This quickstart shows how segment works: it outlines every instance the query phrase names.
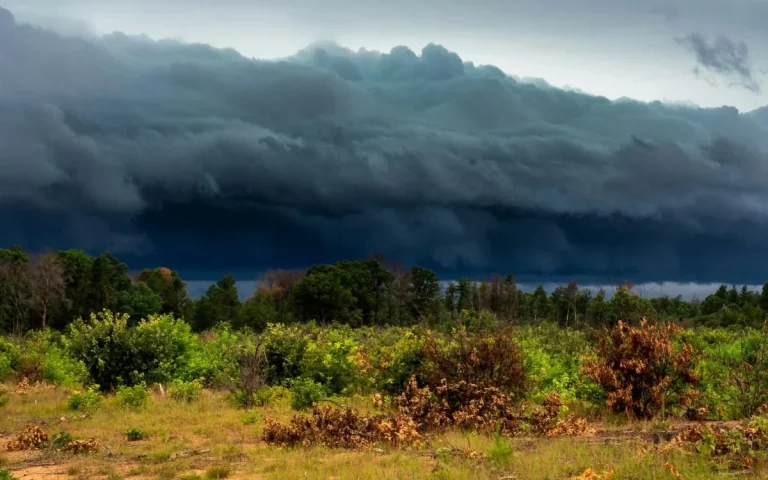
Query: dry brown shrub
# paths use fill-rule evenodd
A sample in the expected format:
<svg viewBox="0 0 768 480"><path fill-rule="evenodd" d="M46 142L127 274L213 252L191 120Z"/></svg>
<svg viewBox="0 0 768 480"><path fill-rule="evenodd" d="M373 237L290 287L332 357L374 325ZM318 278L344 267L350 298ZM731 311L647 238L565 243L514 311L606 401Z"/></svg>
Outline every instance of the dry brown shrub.
<svg viewBox="0 0 768 480"><path fill-rule="evenodd" d="M598 382L607 393L607 406L615 411L641 418L652 418L660 412L662 406L688 408L695 397L692 392L699 379L693 370L695 359L693 349L688 343L677 349L672 338L681 329L673 325L660 326L643 319L640 325L636 327L620 322L602 338L596 349L596 358L589 358L584 361L583 373Z"/></svg>
<svg viewBox="0 0 768 480"><path fill-rule="evenodd" d="M424 430L432 430L450 427L457 427L491 432L499 428L502 434L516 434L525 420L521 406L509 395L494 387L483 387L463 381L451 384L443 380L437 388L419 387L415 377L412 377L404 391L394 402L400 414L410 417Z"/></svg>
<svg viewBox="0 0 768 480"><path fill-rule="evenodd" d="M7 451L20 451L37 449L47 445L49 438L48 434L38 427L36 426L27 426L23 432L19 434L16 438L7 444Z"/></svg>
<svg viewBox="0 0 768 480"><path fill-rule="evenodd" d="M349 408L337 408L314 405L311 416L294 415L288 424L282 424L272 418L267 418L263 434L264 442L286 446L303 446L320 445L336 448L364 448L379 444L385 444L402 447L415 447L423 445L424 439L411 418L402 415L390 416L378 416L362 415Z"/></svg>
<svg viewBox="0 0 768 480"><path fill-rule="evenodd" d="M587 468L583 473L577 476L570 477L570 480L611 480L613 477L613 471L605 471L600 474L596 472L591 468Z"/></svg>
<svg viewBox="0 0 768 480"><path fill-rule="evenodd" d="M581 418L569 418L557 422L554 427L550 428L546 433L546 437L567 436L590 436L594 435L596 431L595 428L591 427L585 419Z"/></svg>
<svg viewBox="0 0 768 480"><path fill-rule="evenodd" d="M94 453L98 451L100 447L99 443L94 439L89 439L87 440L75 440L71 442L64 446L62 450L74 454Z"/></svg>
<svg viewBox="0 0 768 480"><path fill-rule="evenodd" d="M500 332L492 334L472 334L463 329L457 329L450 337L450 342L443 343L433 333L425 336L424 351L427 362L424 376L426 385L436 388L444 383L454 384L462 381L482 388L493 387L507 394L520 397L526 392L526 380L521 349L510 333Z"/></svg>
<svg viewBox="0 0 768 480"><path fill-rule="evenodd" d="M685 479L675 466L669 462L666 462L664 466L666 470L667 470L678 480L685 480Z"/></svg>

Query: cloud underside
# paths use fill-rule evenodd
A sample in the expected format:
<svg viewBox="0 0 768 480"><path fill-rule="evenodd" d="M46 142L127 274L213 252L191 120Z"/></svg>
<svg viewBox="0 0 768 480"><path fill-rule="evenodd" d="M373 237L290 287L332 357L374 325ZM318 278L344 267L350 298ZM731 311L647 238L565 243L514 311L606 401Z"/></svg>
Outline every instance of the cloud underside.
<svg viewBox="0 0 768 480"><path fill-rule="evenodd" d="M205 277L224 270L255 271L271 267L294 267L381 252L405 263L421 263L448 275L514 272L523 277L572 277L613 282L669 280L759 282L768 270L768 163L768 114L757 112L743 114L732 108L698 109L595 97L521 82L490 66L476 66L437 45L428 45L419 55L401 46L386 54L349 51L334 45L314 45L282 62L248 60L233 51L115 34L97 38L66 38L18 23L0 12L0 231L0 243L21 243L29 247L111 249L136 266L163 264Z"/></svg>

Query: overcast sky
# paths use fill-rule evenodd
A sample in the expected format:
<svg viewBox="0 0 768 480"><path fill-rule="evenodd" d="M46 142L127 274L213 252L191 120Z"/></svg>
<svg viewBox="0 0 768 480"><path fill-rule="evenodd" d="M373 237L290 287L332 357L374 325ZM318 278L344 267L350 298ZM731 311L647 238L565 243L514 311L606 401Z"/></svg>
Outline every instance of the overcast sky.
<svg viewBox="0 0 768 480"><path fill-rule="evenodd" d="M476 63L493 64L510 74L544 78L554 86L568 86L611 98L626 96L646 101L655 100L691 102L704 106L731 105L746 111L768 104L768 91L742 88L741 79L720 75L715 71L698 68L694 49L679 40L695 33L712 42L720 36L746 46L753 80L761 84L768 66L768 2L761 0L483 0L469 2L437 0L280 0L122 0L2 0L2 4L21 18L49 24L87 24L96 32L144 33L154 38L174 38L234 48L249 57L268 58L288 56L317 40L333 40L354 50L361 47L388 52L394 46L405 45L417 52L429 42L437 43Z"/></svg>
<svg viewBox="0 0 768 480"><path fill-rule="evenodd" d="M595 285L615 285L626 280L648 285L679 285L685 292L704 284L763 284L768 278L768 102L765 84L768 53L768 1L689 0L661 3L621 0L484 0L452 4L337 0L333 3L156 0L141 2L6 0L0 15L0 245L19 244L29 249L72 248L114 252L133 269L163 265L178 270L185 278L207 282L228 271L250 280L268 268L295 268L380 253L403 264L433 268L444 278L514 273L522 284L577 281Z"/></svg>

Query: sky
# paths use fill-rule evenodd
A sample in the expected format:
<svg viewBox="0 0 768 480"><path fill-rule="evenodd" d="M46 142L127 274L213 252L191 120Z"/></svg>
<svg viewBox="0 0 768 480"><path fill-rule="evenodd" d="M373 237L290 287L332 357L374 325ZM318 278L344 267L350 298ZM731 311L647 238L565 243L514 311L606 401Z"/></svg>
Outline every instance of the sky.
<svg viewBox="0 0 768 480"><path fill-rule="evenodd" d="M514 272L523 283L568 281L610 286L626 280L653 285L763 284L768 273L768 99L764 86L766 70L768 2L748 0L683 0L663 2L546 0L457 2L272 2L154 0L150 2L3 0L0 21L0 244L113 251L135 269L163 264L180 271L185 278L206 282L227 271L248 279L267 268L290 268L381 253L400 262L434 268L444 278Z"/></svg>
<svg viewBox="0 0 768 480"><path fill-rule="evenodd" d="M681 39L696 33L713 42L720 36L747 46L755 78L764 79L768 68L768 29L762 19L768 17L768 2L757 0L485 0L470 2L435 0L378 2L373 0L217 0L145 0L123 1L81 0L3 0L4 6L21 18L66 28L86 28L99 33L144 33L154 38L172 38L234 48L247 57L270 58L286 57L318 40L331 40L354 50L364 48L388 52L393 46L404 45L416 51L433 41L476 63L495 65L509 74L546 79L551 85L574 88L613 99L625 96L645 101L659 100L694 103L711 107L730 105L746 111L768 104L768 92L754 93L740 87L727 87L734 81L702 70L696 73L697 62Z"/></svg>

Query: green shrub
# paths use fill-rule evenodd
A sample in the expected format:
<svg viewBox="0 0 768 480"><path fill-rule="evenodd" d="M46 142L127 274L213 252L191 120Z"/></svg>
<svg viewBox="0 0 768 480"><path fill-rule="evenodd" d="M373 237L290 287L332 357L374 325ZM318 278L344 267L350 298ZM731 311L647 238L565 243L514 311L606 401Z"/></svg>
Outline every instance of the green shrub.
<svg viewBox="0 0 768 480"><path fill-rule="evenodd" d="M88 373L84 364L73 357L68 350L68 339L58 332L50 330L30 332L25 338L23 344L23 351L18 363L18 374L31 379L41 380L61 386L70 387L81 385L87 380Z"/></svg>
<svg viewBox="0 0 768 480"><path fill-rule="evenodd" d="M147 405L149 397L149 391L143 383L132 387L124 386L119 387L117 391L116 396L119 405L123 407L137 409L145 407Z"/></svg>
<svg viewBox="0 0 768 480"><path fill-rule="evenodd" d="M0 480L17 480L17 477L13 476L11 472L9 470L5 469L0 469Z"/></svg>
<svg viewBox="0 0 768 480"><path fill-rule="evenodd" d="M145 439L146 435L144 431L140 428L136 427L132 427L125 431L125 435L128 441L139 441Z"/></svg>
<svg viewBox="0 0 768 480"><path fill-rule="evenodd" d="M204 333L197 337L196 342L191 345L188 362L178 374L179 379L188 380L203 379L203 384L208 387L221 387L230 384L237 376L239 372L238 363L238 353L251 346L251 339L246 335L239 333L233 332L227 324L223 323L218 325L212 330Z"/></svg>
<svg viewBox="0 0 768 480"><path fill-rule="evenodd" d="M84 363L91 379L105 391L112 390L120 384L133 384L136 380L136 375L139 371L137 363L137 354L132 333L128 327L128 315L116 315L107 310L96 314L91 314L89 321L78 319L69 326L70 350L75 357Z"/></svg>
<svg viewBox="0 0 768 480"><path fill-rule="evenodd" d="M353 330L349 327L343 328L333 328L321 330L314 339L307 342L300 364L301 377L311 379L324 386L326 391L331 394L348 394L363 384L358 363L358 354L360 346L353 337Z"/></svg>
<svg viewBox="0 0 768 480"><path fill-rule="evenodd" d="M258 420L259 418L258 414L252 412L247 414L243 417L242 422L245 425L251 425L255 424Z"/></svg>
<svg viewBox="0 0 768 480"><path fill-rule="evenodd" d="M72 437L69 432L60 432L51 436L50 443L53 448L59 449L63 448L73 441Z"/></svg>
<svg viewBox="0 0 768 480"><path fill-rule="evenodd" d="M494 432L493 442L487 453L490 460L500 466L504 466L508 464L513 454L513 450L509 443L501 436L499 429Z"/></svg>
<svg viewBox="0 0 768 480"><path fill-rule="evenodd" d="M392 328L385 330L372 332L370 341L364 345L362 352L366 362L361 369L368 372L372 376L373 386L376 391L383 392L393 395L399 395L411 377L418 374L422 368L425 358L422 339L413 329L403 328Z"/></svg>
<svg viewBox="0 0 768 480"><path fill-rule="evenodd" d="M231 472L231 468L226 465L216 465L208 468L205 473L205 478L211 480L223 479L228 477Z"/></svg>
<svg viewBox="0 0 768 480"><path fill-rule="evenodd" d="M302 378L296 381L295 381L291 389L292 397L291 407L296 410L300 410L310 408L314 403L326 398L326 391L322 385L308 378Z"/></svg>
<svg viewBox="0 0 768 480"><path fill-rule="evenodd" d="M85 392L78 391L74 392L67 400L67 406L69 410L80 411L92 411L97 409L102 399L98 386L92 386Z"/></svg>
<svg viewBox="0 0 768 480"><path fill-rule="evenodd" d="M267 359L267 383L273 385L286 385L302 375L301 364L309 339L304 330L296 326L286 326L282 324L268 324L267 329L259 338L264 346Z"/></svg>
<svg viewBox="0 0 768 480"><path fill-rule="evenodd" d="M70 325L69 336L69 348L75 358L83 362L91 379L105 390L111 390L120 385L135 385L148 382L159 382L164 383L181 376L188 370L190 361L198 340L192 333L188 324L169 315L153 315L132 328L128 326L128 315L116 315L106 310L97 314L92 314L88 321L78 319Z"/></svg>
<svg viewBox="0 0 768 480"><path fill-rule="evenodd" d="M178 402L192 403L198 399L202 392L202 383L198 380L191 381L173 380L168 387L168 394L170 398Z"/></svg>
<svg viewBox="0 0 768 480"><path fill-rule="evenodd" d="M0 338L0 381L1 381L13 374L16 366L21 355L19 347L15 344Z"/></svg>

